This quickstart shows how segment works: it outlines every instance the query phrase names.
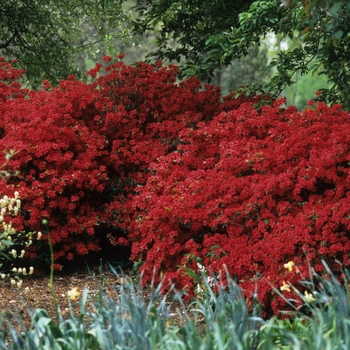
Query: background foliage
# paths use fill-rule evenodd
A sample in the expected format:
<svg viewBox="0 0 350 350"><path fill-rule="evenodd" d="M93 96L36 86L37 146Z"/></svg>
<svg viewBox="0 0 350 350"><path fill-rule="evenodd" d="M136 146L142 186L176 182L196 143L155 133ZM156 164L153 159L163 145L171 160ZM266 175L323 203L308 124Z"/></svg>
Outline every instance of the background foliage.
<svg viewBox="0 0 350 350"><path fill-rule="evenodd" d="M96 0L71 1L67 0L52 1L46 0L32 0L18 1L0 0L0 54L9 58L18 60L22 68L26 70L26 78L32 86L39 86L43 79L47 79L55 85L70 74L74 74L82 78L84 76L85 58L91 58L96 60L96 56L100 51L99 58L107 52L115 54L120 52L118 46L125 42L130 42L130 35L125 24L130 17L128 12L122 8L122 1Z"/></svg>
<svg viewBox="0 0 350 350"><path fill-rule="evenodd" d="M330 88L324 90L320 98L329 103L341 103L346 107L350 106L346 97L349 93L349 80L348 53L350 3L344 0L286 1L275 0L271 1L197 1L175 2L165 0L154 2L146 0L138 0L136 7L140 15L134 29L138 32L158 31L157 50L150 56L160 59L176 60L187 59L182 68L183 76L197 75L203 79L212 76L215 69L230 64L232 60L247 55L249 48L258 43L270 32L299 42L299 46L292 49L281 50L270 64L277 68L276 74L267 85L256 85L253 91L261 90L278 95L288 85L293 83L296 72L303 74L310 72L317 74L325 74L331 84ZM172 39L176 44L176 48L171 43Z"/></svg>

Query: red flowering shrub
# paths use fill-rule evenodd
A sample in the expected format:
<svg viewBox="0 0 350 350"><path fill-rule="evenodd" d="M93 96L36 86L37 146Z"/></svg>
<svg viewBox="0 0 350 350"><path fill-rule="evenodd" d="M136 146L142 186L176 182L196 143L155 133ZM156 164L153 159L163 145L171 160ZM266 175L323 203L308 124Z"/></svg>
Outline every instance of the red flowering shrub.
<svg viewBox="0 0 350 350"><path fill-rule="evenodd" d="M98 77L100 64L90 71L91 81L88 85L71 77L53 88L44 80L42 91L25 90L18 81L23 72L13 68L9 62L0 59L0 150L4 152L0 182L3 195L20 192L23 203L22 215L12 219L17 230L41 230L41 219L48 219L56 259L70 259L101 249L100 240L108 238L113 243L132 243L132 260L143 262L145 281L151 281L154 268L179 285L190 287L193 282L185 272L186 268L197 269L196 258L209 270L219 273L225 267L248 293L257 290L266 310L279 310L282 300L272 296L272 286L284 286L289 282L295 285L307 274L308 262L319 272L322 258L336 271L335 258L348 267L350 246L349 242L350 198L349 188L350 138L346 130L350 125L349 115L338 106L329 107L319 104L299 113L294 107L282 109L279 101L273 106L253 107L264 103L259 96L251 100L228 97L221 101L220 90L209 85L202 88L198 80L190 79L180 83L176 82L177 70L176 66L162 67L160 63L154 66L140 63L133 67L125 66L120 56L115 64L107 55L103 60L109 63L106 76ZM283 266L292 260L296 266L290 271ZM31 257L42 252L38 244ZM292 293L285 287L283 293Z"/></svg>
<svg viewBox="0 0 350 350"><path fill-rule="evenodd" d="M92 78L90 84L79 82L73 77L61 82L58 87L52 89L48 81L43 81L43 91L25 91L18 82L12 81L19 78L22 72L12 68L9 62L3 61L0 67L1 90L0 111L0 150L14 153L5 168L12 176L1 181L4 194L19 190L24 203L22 219L18 218L16 229L40 230L42 218L48 219L56 259L72 259L77 255L83 255L100 249L99 238L108 236L113 240L122 238L120 228L127 227L129 199L137 184L143 184L149 175L148 163L166 154L176 147L179 131L185 127L195 126L198 121L213 118L222 108L219 90L209 86L204 90L195 78L177 85L176 80L177 68L139 64L135 67L127 67L120 61L107 67L109 75L96 78L101 67L100 63L88 73Z"/></svg>
<svg viewBox="0 0 350 350"><path fill-rule="evenodd" d="M107 220L111 223L112 218L115 225L127 232L129 228L133 196L137 185L144 185L150 175L149 164L158 158L167 154L176 148L179 132L185 127L191 127L195 128L199 121L210 120L222 110L223 106L220 100L220 90L209 85L202 89L200 82L196 79L190 79L180 83L175 82L178 71L176 66L163 67L159 63L155 67L139 62L136 67L128 67L121 62L117 62L106 68L109 74L98 79L97 84L99 92L106 98L107 109L104 121L104 133L109 141L110 148L109 159L115 175L111 177L110 192L113 196L113 200L104 211ZM119 233L116 237L120 243L127 242ZM90 74L95 75L97 71L93 70Z"/></svg>
<svg viewBox="0 0 350 350"><path fill-rule="evenodd" d="M184 266L198 270L194 257L201 258L201 264L217 274L226 267L248 293L256 290L267 311L272 308L275 313L281 306L281 298L273 298L272 285L278 287L289 282L295 284L308 274L308 262L317 271L322 270L321 259L325 260L335 272L340 267L334 262L336 258L346 266L350 264L349 254L350 250L350 135L347 131L350 126L349 112L342 112L340 106L328 107L321 103L299 113L293 106L285 109L280 106L282 101L277 101L274 106L265 106L259 110L254 109L253 104L244 103L236 110L221 113L212 120L198 123L198 128L183 128L179 135L180 140L174 152L160 158L150 166L152 175L133 201L135 213L132 233L128 236L132 241L132 259L142 261L146 282L151 279L154 268L182 286L191 285L191 280L180 267ZM296 265L291 272L283 266L290 260Z"/></svg>

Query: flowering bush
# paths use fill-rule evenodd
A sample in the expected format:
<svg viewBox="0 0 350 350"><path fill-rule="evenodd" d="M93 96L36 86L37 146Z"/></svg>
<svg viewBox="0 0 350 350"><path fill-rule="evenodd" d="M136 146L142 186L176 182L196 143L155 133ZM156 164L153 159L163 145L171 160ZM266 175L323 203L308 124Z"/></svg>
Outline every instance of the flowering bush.
<svg viewBox="0 0 350 350"><path fill-rule="evenodd" d="M61 82L58 87L52 88L49 82L44 81L42 91L26 91L17 81L22 71L14 69L9 62L2 60L0 67L0 92L3 97L0 101L0 149L14 154L6 164L6 170L11 176L0 180L1 185L5 192L19 190L23 199L23 215L17 224L18 229L41 230L41 220L47 218L56 259L72 259L78 255L84 255L100 249L100 240L109 237L112 242L127 242L122 230L128 226L130 201L136 185L144 184L149 174L148 163L176 148L179 132L182 128L195 126L199 121L213 118L222 108L219 89L208 86L202 90L200 82L194 79L176 84L177 67L173 66L163 67L159 64L152 66L141 63L129 68L120 60L115 63L107 56L104 60L111 62L106 76L97 77L101 67L100 63L90 71L91 83L78 82L73 76ZM36 257L41 248L37 244L30 257Z"/></svg>
<svg viewBox="0 0 350 350"><path fill-rule="evenodd" d="M272 296L272 286L297 285L299 280L307 275L309 262L317 272L322 269L321 258L335 271L339 271L339 266L334 262L336 258L347 267L350 263L349 255L350 247L349 233L350 227L350 134L346 131L350 126L349 112L342 112L340 105L329 107L321 103L314 106L313 101L306 110L299 112L294 107L282 108L283 100L278 100L271 106L265 106L258 110L250 103L242 103L238 109L221 113L211 120L198 123L198 128L183 128L179 134L179 141L175 151L162 157L149 166L152 174L134 199L134 222L129 237L132 241L132 259L143 261L144 281L150 281L154 268L181 286L191 286L191 279L184 274L187 267L197 271L197 259L208 269L218 274L226 268L248 294L257 291L266 309L277 313L283 301ZM293 261L295 268L289 269L288 261Z"/></svg>
<svg viewBox="0 0 350 350"><path fill-rule="evenodd" d="M299 280L307 275L309 262L317 272L323 267L320 262L323 258L335 272L338 268L335 259L349 266L349 191L350 137L346 131L350 124L349 114L336 105L331 107L311 102L309 108L299 113L294 107L284 109L282 99L267 107L261 97L235 99L231 96L221 99L219 89L207 85L203 88L197 79L177 83L177 67L139 63L133 67L125 66L120 57L116 62L105 56L107 75L98 77L102 64L89 71L90 83L83 83L70 76L53 89L46 80L41 91L25 90L18 81L22 71L15 69L5 60L0 60L0 149L4 151L4 167L0 182L4 195L19 191L23 200L22 215L15 218L17 230L40 231L42 218L48 221L56 261L75 258L101 249L101 240L109 239L112 244L132 244L132 260L141 263L145 281L151 281L154 269L182 287L196 285L187 272L202 266L219 276L226 268L249 294L257 290L266 310L277 311L283 301L272 296L272 285L282 288L283 293L292 293L288 285L297 286ZM41 247L36 245L29 256L36 257Z"/></svg>

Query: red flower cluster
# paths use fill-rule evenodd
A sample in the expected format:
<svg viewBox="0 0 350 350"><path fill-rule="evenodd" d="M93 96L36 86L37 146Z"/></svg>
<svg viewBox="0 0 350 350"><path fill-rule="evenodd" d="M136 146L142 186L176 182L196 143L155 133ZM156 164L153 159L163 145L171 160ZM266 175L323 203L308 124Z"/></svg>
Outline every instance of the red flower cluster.
<svg viewBox="0 0 350 350"><path fill-rule="evenodd" d="M310 264L319 272L322 258L336 271L335 258L349 266L350 198L350 136L346 131L350 124L349 114L337 106L330 107L312 102L306 110L299 112L293 107L282 108L283 101L276 101L273 106L263 106L260 96L253 99L225 97L222 102L219 89L207 85L203 88L197 79L177 83L177 67L138 63L135 67L126 66L119 58L116 62L105 56L107 75L96 78L102 67L100 63L90 71L91 80L89 84L78 81L72 76L53 89L47 81L43 82L43 91L24 90L17 81L22 73L5 60L0 60L0 148L4 152L4 170L11 176L0 179L2 194L11 194L17 189L23 200L23 215L16 218L16 228L40 231L42 218L48 219L56 259L70 260L100 249L99 239L108 239L113 244L132 244L132 260L142 261L145 281L150 281L154 270L177 283L179 287L191 286L192 280L185 273L185 267L197 270L196 256L207 269L219 273L227 268L248 294L257 290L266 310L277 311L281 306L281 299L273 298L272 285L279 287L288 282L296 285ZM296 267L291 271L283 267L289 261L293 261ZM41 251L38 245L32 252L33 258Z"/></svg>
<svg viewBox="0 0 350 350"><path fill-rule="evenodd" d="M95 79L89 84L78 81L71 76L52 89L47 81L43 82L44 89L38 92L25 90L15 80L24 72L12 68L10 63L3 60L0 66L0 93L3 97L0 101L0 149L6 152L13 150L15 154L8 162L5 170L16 176L1 180L3 192L13 193L14 189L19 191L24 202L22 222L17 222L17 229L40 230L42 218L48 219L56 259L71 259L77 255L84 255L100 249L99 238L107 238L114 242L127 242L122 230L128 228L130 200L136 186L144 184L149 175L148 164L157 158L165 155L176 147L179 132L182 128L196 125L199 121L212 118L221 110L220 91L211 87L202 90L199 82L193 79L180 84L176 83L177 68L139 64L135 67L129 67L120 61L107 67L108 75ZM99 63L89 74L94 78L102 67ZM33 256L39 251L32 251Z"/></svg>
<svg viewBox="0 0 350 350"><path fill-rule="evenodd" d="M266 310L279 311L281 299L272 299L272 285L279 288L285 280L296 285L302 276L307 277L308 263L318 272L322 269L321 259L325 260L335 271L339 270L335 258L348 267L350 246L350 135L346 131L350 124L347 112L342 112L340 106L328 107L321 103L315 108L299 112L293 107L286 109L280 107L284 100L274 102L274 106L266 106L257 111L252 104L244 103L236 110L221 113L211 121L198 123L198 128L183 128L179 135L180 140L175 151L150 165L152 175L134 200L135 216L130 237L133 241L131 258L144 261L143 268L146 282L151 280L154 267L184 287L182 276L186 270L178 268L184 266L197 270L196 262L188 257L195 256L200 258L204 266L218 274L226 269L234 276L247 293L257 290ZM290 272L283 267L289 261L294 261L297 268Z"/></svg>

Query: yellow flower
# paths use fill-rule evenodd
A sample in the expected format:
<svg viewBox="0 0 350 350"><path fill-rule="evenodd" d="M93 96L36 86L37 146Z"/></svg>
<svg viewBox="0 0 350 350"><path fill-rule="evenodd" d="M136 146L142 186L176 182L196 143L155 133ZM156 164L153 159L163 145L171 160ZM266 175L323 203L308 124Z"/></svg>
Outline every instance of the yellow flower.
<svg viewBox="0 0 350 350"><path fill-rule="evenodd" d="M80 293L77 289L77 287L74 287L72 290L68 291L67 296L68 294L68 296L71 300L75 300L78 295L79 297Z"/></svg>
<svg viewBox="0 0 350 350"><path fill-rule="evenodd" d="M288 269L291 273L292 270L294 265L295 265L293 261L289 261L288 263L284 264L284 268Z"/></svg>
<svg viewBox="0 0 350 350"><path fill-rule="evenodd" d="M283 284L280 288L281 291L286 291L290 292L291 290L290 286L288 286L290 285L285 283L287 282L283 281Z"/></svg>
<svg viewBox="0 0 350 350"><path fill-rule="evenodd" d="M316 300L310 292L309 294L306 290L304 293L305 297L305 301L308 302L312 302Z"/></svg>

